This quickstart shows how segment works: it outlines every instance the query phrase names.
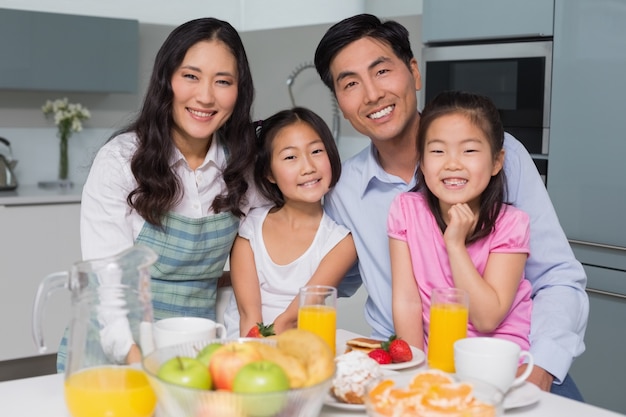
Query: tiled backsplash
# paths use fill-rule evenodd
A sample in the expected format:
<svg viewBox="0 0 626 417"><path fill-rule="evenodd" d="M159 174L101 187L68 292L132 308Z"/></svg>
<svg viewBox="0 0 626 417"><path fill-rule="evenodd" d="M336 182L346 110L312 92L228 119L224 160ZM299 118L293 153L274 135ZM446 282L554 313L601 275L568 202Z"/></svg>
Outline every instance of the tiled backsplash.
<svg viewBox="0 0 626 417"><path fill-rule="evenodd" d="M13 156L18 162L15 168L15 173L19 185L33 185L41 181L50 181L58 179L59 153L59 140L56 127L49 128L14 128L0 129L0 136L6 138L11 144ZM92 160L100 146L106 142L112 131L107 129L84 129L83 131L73 134L68 141L69 155L69 179L76 183L84 183L88 173ZM0 153L6 153L6 147L0 147Z"/></svg>

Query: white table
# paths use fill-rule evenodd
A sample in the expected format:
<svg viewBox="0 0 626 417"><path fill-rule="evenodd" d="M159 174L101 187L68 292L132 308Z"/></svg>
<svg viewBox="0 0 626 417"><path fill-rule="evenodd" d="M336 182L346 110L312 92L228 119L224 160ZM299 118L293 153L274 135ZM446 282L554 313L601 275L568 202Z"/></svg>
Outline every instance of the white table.
<svg viewBox="0 0 626 417"><path fill-rule="evenodd" d="M32 417L36 416L55 417L70 417L64 402L63 385L63 374L54 374L44 376L0 382L0 416L15 417ZM560 416L577 417L615 417L624 415L541 391L539 401L529 406L505 411L505 417L513 416L532 417L556 417ZM365 412L342 411L325 405L321 410L320 417L349 417L364 416ZM337 337L339 346L349 338L357 335L339 329Z"/></svg>
<svg viewBox="0 0 626 417"><path fill-rule="evenodd" d="M54 374L38 377L0 382L0 415L9 417L32 417L36 416L55 417L70 417L65 405L63 393L63 374ZM623 415L551 394L542 392L538 402L530 406L506 411L504 416L553 417L563 416L574 417L614 417ZM366 413L348 412L324 406L319 417L357 417Z"/></svg>

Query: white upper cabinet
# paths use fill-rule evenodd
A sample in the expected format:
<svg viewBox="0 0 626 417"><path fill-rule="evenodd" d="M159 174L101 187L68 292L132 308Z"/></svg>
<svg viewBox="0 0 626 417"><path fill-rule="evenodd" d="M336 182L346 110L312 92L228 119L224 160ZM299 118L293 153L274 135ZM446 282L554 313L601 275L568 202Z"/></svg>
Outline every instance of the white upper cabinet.
<svg viewBox="0 0 626 417"><path fill-rule="evenodd" d="M544 37L553 35L554 0L423 0L423 25L422 42L427 43L471 41L477 41L494 39L517 38Z"/></svg>

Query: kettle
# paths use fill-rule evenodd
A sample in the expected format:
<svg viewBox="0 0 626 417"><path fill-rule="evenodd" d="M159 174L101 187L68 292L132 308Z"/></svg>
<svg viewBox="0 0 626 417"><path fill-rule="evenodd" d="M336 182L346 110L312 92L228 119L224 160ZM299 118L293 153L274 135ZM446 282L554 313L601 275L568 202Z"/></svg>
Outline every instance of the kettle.
<svg viewBox="0 0 626 417"><path fill-rule="evenodd" d="M13 171L18 161L13 159L11 150L10 143L7 139L0 137L0 143L4 144L9 150L8 158L4 155L0 153L0 191L10 190L14 190L17 186L17 181L15 175Z"/></svg>

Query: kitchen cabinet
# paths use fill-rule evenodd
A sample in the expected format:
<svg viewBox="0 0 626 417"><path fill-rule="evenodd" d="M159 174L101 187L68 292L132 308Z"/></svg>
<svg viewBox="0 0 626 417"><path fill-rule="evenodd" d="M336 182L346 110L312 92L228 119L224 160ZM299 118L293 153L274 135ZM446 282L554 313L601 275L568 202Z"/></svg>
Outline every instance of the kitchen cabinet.
<svg viewBox="0 0 626 417"><path fill-rule="evenodd" d="M624 346L626 346L626 333L623 329L626 322L626 299L611 292L599 291L588 288L590 307L589 320L585 339L586 343L586 351L574 364L571 373L586 402L626 414L626 400L624 396L624 387L626 387L626 366L624 360ZM626 280L623 273L586 265L585 269L591 282L604 278L613 274L613 280L626 284Z"/></svg>
<svg viewBox="0 0 626 417"><path fill-rule="evenodd" d="M550 0L423 0L423 17L422 42L427 43L436 43L466 41L480 41L493 39L514 38L548 37L553 35L553 23L554 1Z"/></svg>
<svg viewBox="0 0 626 417"><path fill-rule="evenodd" d="M64 204L22 205L0 205L0 330L2 334L0 345L0 361L27 357L38 355L31 332L32 310L37 287L44 276L50 273L69 269L74 262L80 260L80 237L79 233L80 203L66 203ZM70 292L58 291L50 298L44 316L44 336L49 349L47 353L55 353L69 319L70 308Z"/></svg>
<svg viewBox="0 0 626 417"><path fill-rule="evenodd" d="M138 83L138 21L127 19L115 19L99 17L5 9L0 9L0 80L0 89L23 90L44 90L109 93L114 92L133 93L137 91Z"/></svg>
<svg viewBox="0 0 626 417"><path fill-rule="evenodd" d="M550 150L550 170L548 190L562 225L577 257L585 267L588 274L588 291L590 295L590 314L585 341L588 349L574 363L571 371L583 395L588 402L626 414L626 398L624 394L626 362L623 355L626 315L626 207L626 166L624 159L626 144L623 121L626 104L626 84L623 79L626 68L626 9L623 2L615 0L555 0Z"/></svg>

